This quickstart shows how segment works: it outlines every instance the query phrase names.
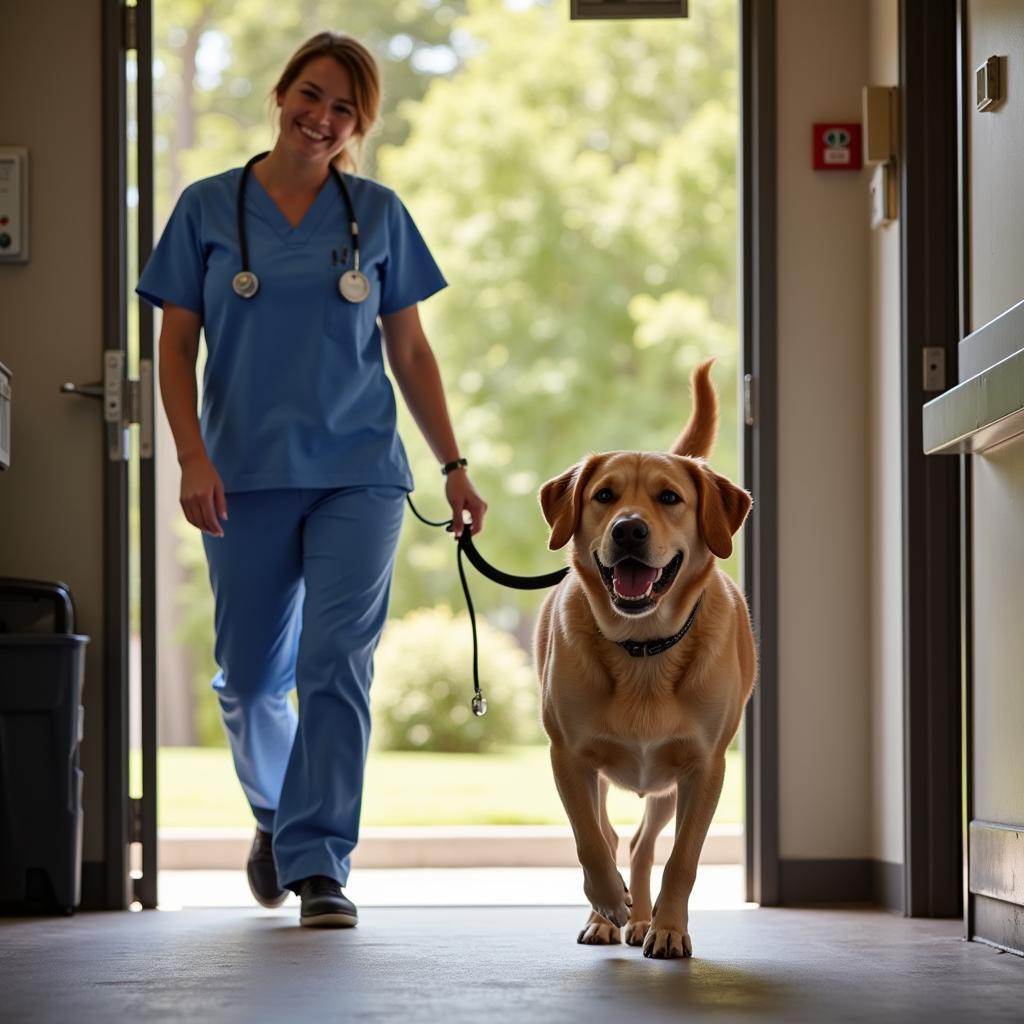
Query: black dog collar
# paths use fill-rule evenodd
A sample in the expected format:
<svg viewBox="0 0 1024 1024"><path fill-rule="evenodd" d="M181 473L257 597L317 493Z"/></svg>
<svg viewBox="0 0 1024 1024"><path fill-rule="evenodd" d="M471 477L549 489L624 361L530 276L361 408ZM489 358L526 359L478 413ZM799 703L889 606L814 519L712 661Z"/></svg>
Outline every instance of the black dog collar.
<svg viewBox="0 0 1024 1024"><path fill-rule="evenodd" d="M702 603L704 594L702 592L687 619L679 631L671 637L643 642L627 640L615 642L620 646L624 648L631 657L638 657L651 656L661 653L675 645L688 633L695 619L697 613Z"/></svg>

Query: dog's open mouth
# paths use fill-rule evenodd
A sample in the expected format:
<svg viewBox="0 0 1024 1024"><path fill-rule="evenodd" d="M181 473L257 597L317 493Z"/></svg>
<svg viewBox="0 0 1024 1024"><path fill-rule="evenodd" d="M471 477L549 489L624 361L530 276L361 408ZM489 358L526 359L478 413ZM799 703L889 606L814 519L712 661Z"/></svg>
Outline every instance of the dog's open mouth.
<svg viewBox="0 0 1024 1024"><path fill-rule="evenodd" d="M665 567L653 567L633 558L623 558L613 566L605 566L595 554L595 559L604 582L617 609L628 614L635 614L646 611L654 607L659 597L671 586L683 561L683 555L681 551Z"/></svg>

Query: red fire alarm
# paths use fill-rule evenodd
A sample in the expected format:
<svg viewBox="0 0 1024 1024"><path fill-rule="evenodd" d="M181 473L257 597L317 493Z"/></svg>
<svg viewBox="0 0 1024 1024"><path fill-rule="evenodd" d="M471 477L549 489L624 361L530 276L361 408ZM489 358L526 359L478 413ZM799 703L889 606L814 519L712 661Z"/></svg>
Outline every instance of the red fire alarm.
<svg viewBox="0 0 1024 1024"><path fill-rule="evenodd" d="M857 123L819 123L813 125L813 169L818 170L859 170L862 165L861 125Z"/></svg>

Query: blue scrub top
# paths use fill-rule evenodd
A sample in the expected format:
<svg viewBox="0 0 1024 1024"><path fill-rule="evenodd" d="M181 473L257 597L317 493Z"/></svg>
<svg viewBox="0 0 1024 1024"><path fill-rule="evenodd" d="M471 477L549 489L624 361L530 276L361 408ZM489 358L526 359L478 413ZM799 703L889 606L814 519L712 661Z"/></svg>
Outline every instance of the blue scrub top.
<svg viewBox="0 0 1024 1024"><path fill-rule="evenodd" d="M385 370L378 315L395 312L425 299L447 285L411 217L394 192L369 179L346 174L359 227L361 268L371 283L370 297L357 305L340 297L337 285L340 274L354 265L347 207L331 175L298 226L294 228L252 174L246 186L246 225L251 269L260 277L259 293L247 301L232 291L232 278L241 268L236 206L241 167L192 184L182 194L135 290L158 308L166 301L201 314L207 346L200 419L203 440L227 492L269 489L393 485L412 490L413 483L403 445L397 433L395 397Z"/></svg>

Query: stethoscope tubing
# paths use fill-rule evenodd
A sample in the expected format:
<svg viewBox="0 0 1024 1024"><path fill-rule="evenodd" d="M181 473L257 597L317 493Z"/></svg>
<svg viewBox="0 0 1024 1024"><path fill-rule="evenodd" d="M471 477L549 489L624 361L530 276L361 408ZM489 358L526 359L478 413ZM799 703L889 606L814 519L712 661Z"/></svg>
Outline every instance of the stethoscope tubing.
<svg viewBox="0 0 1024 1024"><path fill-rule="evenodd" d="M339 290L343 297L353 302L361 302L369 292L368 283L360 269L360 240L358 223L350 191L340 171L331 163L330 171L338 187L346 207L352 241L353 261L353 270L344 273L339 281ZM251 298L258 289L258 280L249 268L249 254L245 215L245 201L247 182L253 165L269 156L269 150L250 157L243 169L237 191L237 227L242 270L236 275L233 284L238 295L243 298ZM237 281L244 276L252 281L251 290L238 290ZM354 287L346 288L345 279L355 277Z"/></svg>

